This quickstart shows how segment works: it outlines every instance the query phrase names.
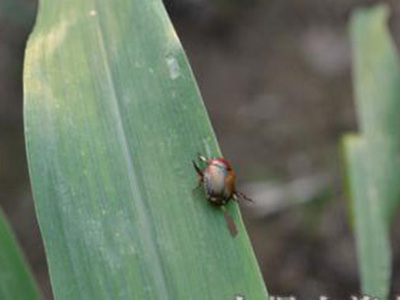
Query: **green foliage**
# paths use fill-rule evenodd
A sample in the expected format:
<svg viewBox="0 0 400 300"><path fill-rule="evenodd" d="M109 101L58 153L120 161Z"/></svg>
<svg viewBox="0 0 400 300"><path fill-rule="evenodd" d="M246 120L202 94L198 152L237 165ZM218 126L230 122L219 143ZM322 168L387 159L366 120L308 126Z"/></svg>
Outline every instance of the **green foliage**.
<svg viewBox="0 0 400 300"><path fill-rule="evenodd" d="M86 1L76 0L60 1L42 0L35 30L28 43L24 74L24 116L29 166L37 213L47 255L54 294L59 299L232 299L241 294L247 299L267 299L267 293L236 204L232 202L228 208L239 229L238 237L232 238L227 228L222 212L207 203L202 193L192 193L198 179L191 162L199 152L207 156L219 156L220 152L194 79L181 46L160 0L94 0Z"/></svg>
<svg viewBox="0 0 400 300"><path fill-rule="evenodd" d="M1 210L0 211L0 299L9 299L18 300L33 299L31 300L41 299L39 291L31 274L28 266L25 262L18 244Z"/></svg>
<svg viewBox="0 0 400 300"><path fill-rule="evenodd" d="M360 134L347 136L344 141L347 164L347 174L349 182L349 190L352 201L352 211L362 283L362 289L364 293L384 299L388 297L391 275L391 255L389 239L389 226L397 207L400 197L399 131L400 127L400 75L398 54L394 44L388 32L387 23L388 10L385 6L381 5L371 9L358 10L354 13L351 23L351 36L353 51L353 78L357 111L360 122Z"/></svg>

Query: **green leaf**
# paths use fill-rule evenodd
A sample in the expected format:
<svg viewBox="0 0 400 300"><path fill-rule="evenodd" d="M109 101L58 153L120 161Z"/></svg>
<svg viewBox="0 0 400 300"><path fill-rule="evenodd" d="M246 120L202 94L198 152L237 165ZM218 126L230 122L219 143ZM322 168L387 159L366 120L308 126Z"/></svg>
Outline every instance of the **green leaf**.
<svg viewBox="0 0 400 300"><path fill-rule="evenodd" d="M247 299L267 299L267 293L236 203L229 203L228 209L239 229L238 237L232 238L225 222L223 212L209 204L201 191L192 192L199 179L191 163L199 153L209 156L220 156L218 146L193 76L179 41L160 0L124 0L58 1L42 0L35 30L28 43L24 73L25 129L30 172L38 218L45 245L55 299L235 299L235 295L242 295Z"/></svg>
<svg viewBox="0 0 400 300"><path fill-rule="evenodd" d="M400 173L399 155L400 151L399 143L400 129L400 75L398 54L387 28L388 8L382 4L372 9L359 10L354 13L351 23L351 37L353 49L353 76L357 111L360 122L360 134L356 136L347 136L344 141L349 187L352 200L352 212L357 243L358 258L362 280L362 289L364 293L384 299L388 297L391 275L391 253L389 239L389 225L396 211L400 197L400 187L399 183Z"/></svg>
<svg viewBox="0 0 400 300"><path fill-rule="evenodd" d="M1 210L0 211L0 299L13 299L18 300L33 299L31 300L41 299L41 296L29 268L23 257L21 250Z"/></svg>

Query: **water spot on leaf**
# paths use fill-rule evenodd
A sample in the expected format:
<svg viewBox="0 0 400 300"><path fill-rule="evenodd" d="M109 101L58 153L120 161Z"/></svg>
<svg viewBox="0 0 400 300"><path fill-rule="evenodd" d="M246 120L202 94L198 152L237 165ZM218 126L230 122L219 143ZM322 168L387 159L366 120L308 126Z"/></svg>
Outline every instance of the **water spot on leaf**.
<svg viewBox="0 0 400 300"><path fill-rule="evenodd" d="M167 65L170 76L171 79L174 80L180 76L180 68L178 62L175 58L176 57L168 57L166 60Z"/></svg>
<svg viewBox="0 0 400 300"><path fill-rule="evenodd" d="M97 15L97 11L95 10L90 10L89 13L90 16L93 17Z"/></svg>

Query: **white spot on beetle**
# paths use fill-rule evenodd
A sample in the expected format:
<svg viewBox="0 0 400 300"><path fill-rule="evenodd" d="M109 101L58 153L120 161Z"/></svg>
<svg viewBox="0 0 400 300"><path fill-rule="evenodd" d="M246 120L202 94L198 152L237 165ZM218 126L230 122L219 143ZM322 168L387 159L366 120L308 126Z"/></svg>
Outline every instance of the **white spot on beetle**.
<svg viewBox="0 0 400 300"><path fill-rule="evenodd" d="M90 10L89 13L89 15L93 17L97 15L97 11L95 10Z"/></svg>

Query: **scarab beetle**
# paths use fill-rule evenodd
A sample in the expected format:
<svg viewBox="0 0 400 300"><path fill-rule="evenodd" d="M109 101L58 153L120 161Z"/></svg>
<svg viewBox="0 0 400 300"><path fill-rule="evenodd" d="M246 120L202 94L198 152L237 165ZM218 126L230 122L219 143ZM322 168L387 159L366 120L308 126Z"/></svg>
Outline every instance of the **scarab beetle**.
<svg viewBox="0 0 400 300"><path fill-rule="evenodd" d="M203 185L208 200L212 204L223 209L225 218L232 236L237 236L237 230L232 217L227 212L224 206L232 199L236 200L239 199L247 200L252 202L252 200L244 195L244 194L236 190L235 181L236 177L233 168L227 160L223 158L212 158L208 159L203 156L199 155L198 159L206 164L205 168L201 169L194 160L193 163L194 167L199 176L199 182L198 187Z"/></svg>
<svg viewBox="0 0 400 300"><path fill-rule="evenodd" d="M235 182L236 176L231 164L225 158L214 158L208 159L200 155L197 157L208 165L203 170L193 161L194 167L200 178L199 185L203 184L206 192L207 198L211 203L217 206L222 206L228 203L232 199L236 200L239 199L247 200L252 202L252 200L244 195L244 194L236 190Z"/></svg>

